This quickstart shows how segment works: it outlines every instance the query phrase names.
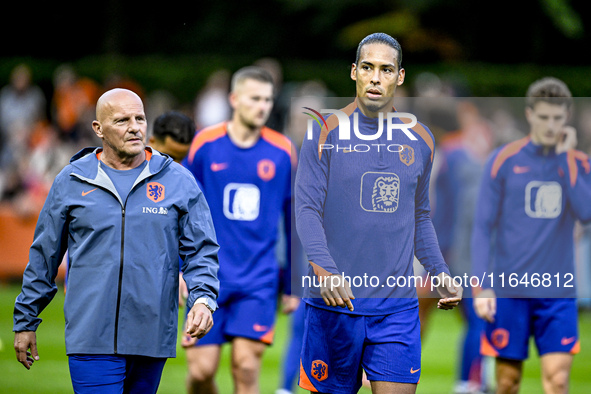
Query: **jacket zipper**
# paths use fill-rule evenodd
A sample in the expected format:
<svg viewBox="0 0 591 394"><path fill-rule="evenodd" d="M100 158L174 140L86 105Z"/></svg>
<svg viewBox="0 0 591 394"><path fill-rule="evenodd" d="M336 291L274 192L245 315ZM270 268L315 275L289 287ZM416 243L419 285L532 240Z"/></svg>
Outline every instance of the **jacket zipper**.
<svg viewBox="0 0 591 394"><path fill-rule="evenodd" d="M121 233L120 263L117 300L116 309L115 323L114 328L114 353L117 354L118 352L118 331L119 315L121 298L122 286L122 282L124 262L124 245L125 223L125 210L123 206L122 208Z"/></svg>

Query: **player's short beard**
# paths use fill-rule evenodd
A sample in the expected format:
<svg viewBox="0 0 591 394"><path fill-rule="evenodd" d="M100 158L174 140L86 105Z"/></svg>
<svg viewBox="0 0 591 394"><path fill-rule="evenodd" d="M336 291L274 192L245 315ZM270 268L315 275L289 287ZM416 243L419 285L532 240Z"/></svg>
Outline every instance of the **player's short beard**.
<svg viewBox="0 0 591 394"><path fill-rule="evenodd" d="M246 127L252 130L255 130L260 128L263 127L266 122L267 119L265 119L265 121L262 125L258 125L254 122L249 119L248 119L241 114L239 114L240 120L241 123Z"/></svg>

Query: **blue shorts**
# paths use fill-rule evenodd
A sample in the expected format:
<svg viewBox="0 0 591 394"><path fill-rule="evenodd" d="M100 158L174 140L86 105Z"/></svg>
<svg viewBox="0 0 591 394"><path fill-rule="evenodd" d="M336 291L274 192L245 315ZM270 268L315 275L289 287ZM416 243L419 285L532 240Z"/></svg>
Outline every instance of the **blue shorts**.
<svg viewBox="0 0 591 394"><path fill-rule="evenodd" d="M421 352L420 325L418 314L418 307L386 315L372 316L353 315L319 308L306 304L304 336L300 364L300 373L299 386L305 389L316 392L345 393L357 393L362 384L362 367L370 381L381 381L417 384L420 378Z"/></svg>
<svg viewBox="0 0 591 394"><path fill-rule="evenodd" d="M268 344L273 343L275 321L277 309L277 289L272 286L263 286L253 291L245 291L241 289L232 289L221 285L219 297L217 301L219 308L213 315L214 325L210 331L202 338L197 341L196 346L213 344L220 345L238 337L250 339Z"/></svg>
<svg viewBox="0 0 591 394"><path fill-rule="evenodd" d="M76 355L69 355L69 366L72 383L75 393L112 394L119 394L126 393L133 394L156 393L159 385L166 358L155 358L139 356L113 355Z"/></svg>
<svg viewBox="0 0 591 394"><path fill-rule="evenodd" d="M485 331L481 339L481 355L517 360L524 360L528 358L529 339L533 334L540 357L546 353L559 352L577 354L580 348L578 336L578 317L576 300L571 298L567 299L551 298L542 299L510 298L498 298L496 315L494 323L487 323Z"/></svg>

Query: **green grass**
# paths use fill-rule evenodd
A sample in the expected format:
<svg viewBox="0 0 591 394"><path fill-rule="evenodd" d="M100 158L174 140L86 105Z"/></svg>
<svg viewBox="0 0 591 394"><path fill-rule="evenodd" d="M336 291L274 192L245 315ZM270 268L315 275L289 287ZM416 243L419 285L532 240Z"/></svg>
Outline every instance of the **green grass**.
<svg viewBox="0 0 591 394"><path fill-rule="evenodd" d="M72 393L64 344L63 292L60 291L52 303L42 314L43 321L38 332L38 346L40 358L29 372L16 361L13 348L12 313L14 299L20 290L17 285L0 285L0 391L4 393L36 393ZM456 312L434 311L428 332L423 344L422 369L421 381L418 388L418 393L450 393L454 384L455 369L458 359L458 340L461 328L461 322ZM571 378L571 393L591 393L591 314L580 314L581 353L575 357ZM268 349L264 356L261 380L261 394L272 394L277 387L280 377L280 368L287 332L288 319L281 315L277 323L275 344ZM184 352L179 346L177 358L168 361L164 370L159 393L183 393L186 367ZM521 393L542 392L540 378L539 360L533 347L530 353L532 355L525 365ZM225 347L217 379L221 394L232 393L232 385L229 364L229 348ZM363 394L370 390L362 389ZM297 393L305 393L302 389Z"/></svg>

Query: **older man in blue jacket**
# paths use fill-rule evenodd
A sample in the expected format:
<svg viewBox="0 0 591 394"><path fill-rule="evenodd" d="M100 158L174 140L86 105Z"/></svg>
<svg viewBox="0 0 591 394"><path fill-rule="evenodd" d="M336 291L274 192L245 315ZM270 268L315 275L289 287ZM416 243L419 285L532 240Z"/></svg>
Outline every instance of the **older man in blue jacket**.
<svg viewBox="0 0 591 394"><path fill-rule="evenodd" d="M39 315L57 292L55 279L65 251L69 252L68 287L64 304L66 351L69 357L70 372L75 392L156 392L166 358L175 357L178 314L178 255L183 261L182 268L189 292L188 305L193 305L188 318L186 330L190 336L203 337L213 325L212 313L215 309L219 286L217 252L219 248L208 206L192 175L170 158L144 145L147 124L141 99L129 90L113 89L99 97L93 129L103 143L103 148L86 148L76 154L56 178L40 215L23 280L22 293L16 298L14 314L15 347L17 358L28 370L38 358L35 332L41 321Z"/></svg>

